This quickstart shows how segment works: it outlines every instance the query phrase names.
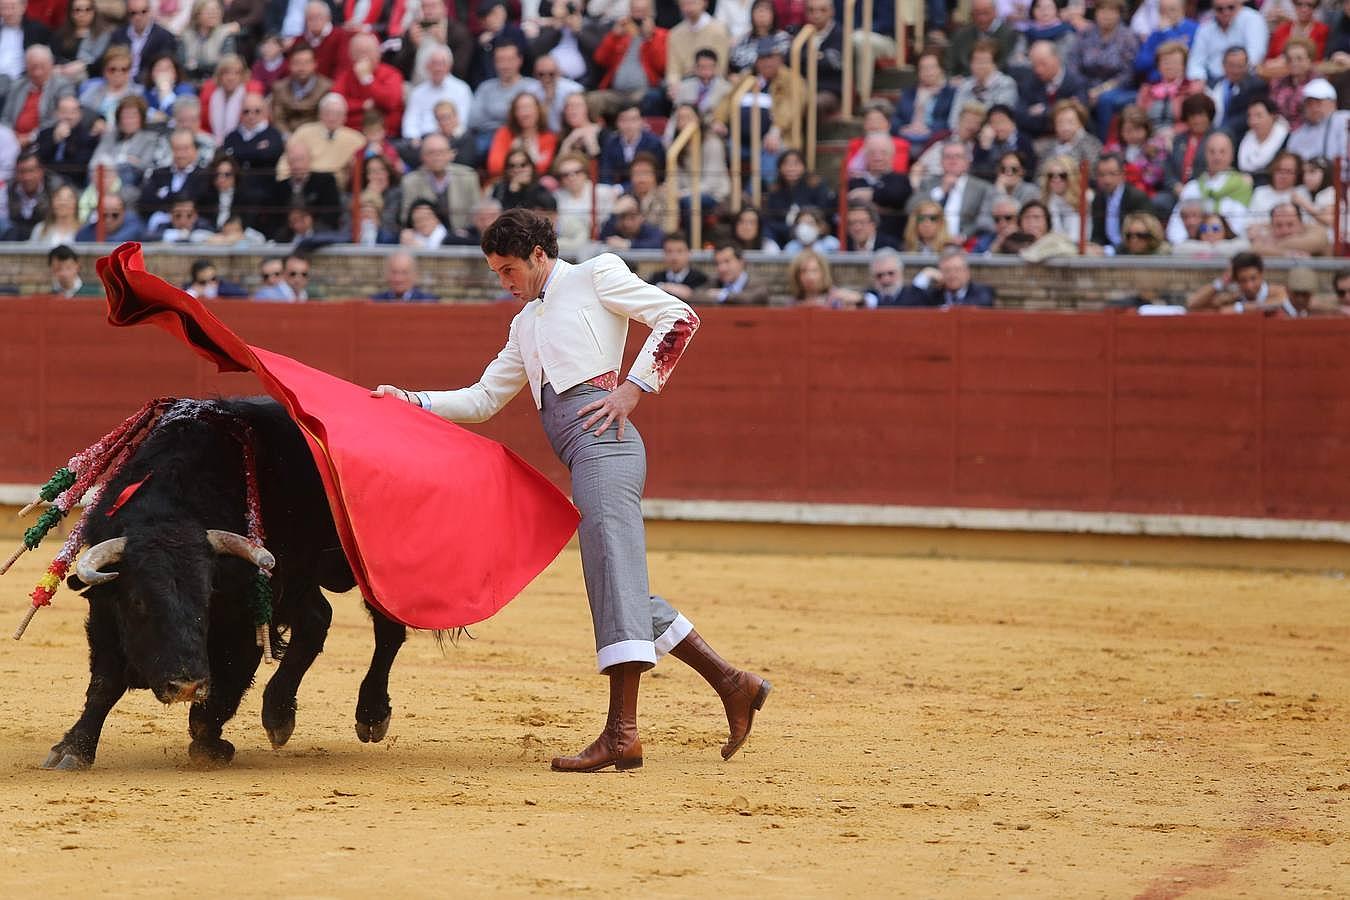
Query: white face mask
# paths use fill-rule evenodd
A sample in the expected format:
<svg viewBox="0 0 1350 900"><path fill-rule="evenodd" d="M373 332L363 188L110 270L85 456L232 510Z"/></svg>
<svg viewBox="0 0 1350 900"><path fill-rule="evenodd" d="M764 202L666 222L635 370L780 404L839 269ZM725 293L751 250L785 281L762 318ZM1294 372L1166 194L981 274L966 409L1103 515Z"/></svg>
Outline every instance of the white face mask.
<svg viewBox="0 0 1350 900"><path fill-rule="evenodd" d="M809 223L802 223L795 226L794 233L797 239L801 244L806 245L812 244L819 236L819 231L816 225Z"/></svg>

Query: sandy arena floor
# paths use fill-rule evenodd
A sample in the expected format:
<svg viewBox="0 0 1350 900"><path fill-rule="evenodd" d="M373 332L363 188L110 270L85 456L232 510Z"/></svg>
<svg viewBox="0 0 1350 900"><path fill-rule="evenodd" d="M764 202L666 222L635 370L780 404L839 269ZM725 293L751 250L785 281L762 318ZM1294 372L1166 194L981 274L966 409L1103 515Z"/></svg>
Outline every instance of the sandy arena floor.
<svg viewBox="0 0 1350 900"><path fill-rule="evenodd" d="M595 674L577 556L570 550L520 599L443 656L428 635L411 640L393 674L394 723L383 745L360 745L351 728L356 691L372 642L354 596L339 598L328 646L302 689L296 734L283 751L268 749L255 690L226 734L240 750L232 768L201 772L187 763L186 706L162 707L145 691L127 696L110 717L96 768L83 774L41 771L37 765L78 714L87 678L82 599L63 590L21 641L0 644L0 833L5 834L0 896L146 896L363 897L612 894L626 889L676 896L1346 897L1350 892L1350 583L1329 576L921 560L652 554L653 579L725 654L770 676L777 687L746 748L727 764L716 753L725 726L713 694L674 659L646 678L640 713L647 765L634 773L573 776L549 773L549 756L582 748L602 725L606 683ZM0 622L7 636L48 554L39 551L0 581Z"/></svg>

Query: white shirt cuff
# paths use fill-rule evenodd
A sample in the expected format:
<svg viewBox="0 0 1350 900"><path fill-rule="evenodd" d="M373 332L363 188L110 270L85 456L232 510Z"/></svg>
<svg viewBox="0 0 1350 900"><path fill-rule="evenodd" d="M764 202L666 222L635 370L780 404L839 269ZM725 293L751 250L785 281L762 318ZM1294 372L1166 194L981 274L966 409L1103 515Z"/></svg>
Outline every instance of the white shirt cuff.
<svg viewBox="0 0 1350 900"><path fill-rule="evenodd" d="M633 383L641 389L645 393L654 393L654 389L640 379L633 375L629 375L626 380Z"/></svg>

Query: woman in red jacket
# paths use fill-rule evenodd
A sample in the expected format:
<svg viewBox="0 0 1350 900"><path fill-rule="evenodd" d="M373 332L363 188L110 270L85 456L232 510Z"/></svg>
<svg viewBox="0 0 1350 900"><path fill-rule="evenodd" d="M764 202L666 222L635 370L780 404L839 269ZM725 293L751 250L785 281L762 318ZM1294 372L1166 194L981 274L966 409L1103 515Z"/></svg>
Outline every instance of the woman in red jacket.
<svg viewBox="0 0 1350 900"><path fill-rule="evenodd" d="M520 93L512 100L506 124L500 127L495 133L488 153L487 170L489 176L494 178L503 175L507 155L510 150L518 148L526 151L535 163L537 173L542 176L549 171L558 143L557 135L548 129L542 102L532 94Z"/></svg>

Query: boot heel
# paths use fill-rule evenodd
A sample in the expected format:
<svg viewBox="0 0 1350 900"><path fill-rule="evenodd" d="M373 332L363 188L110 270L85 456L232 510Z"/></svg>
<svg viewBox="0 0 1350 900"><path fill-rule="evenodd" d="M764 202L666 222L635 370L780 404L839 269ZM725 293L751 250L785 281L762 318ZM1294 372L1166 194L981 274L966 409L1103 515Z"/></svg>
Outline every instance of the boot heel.
<svg viewBox="0 0 1350 900"><path fill-rule="evenodd" d="M643 767L643 757L636 757L638 758L623 760L616 760L614 764L617 771L624 771Z"/></svg>
<svg viewBox="0 0 1350 900"><path fill-rule="evenodd" d="M774 687L768 680L764 680L760 689L751 706L756 710L761 710L768 696Z"/></svg>

